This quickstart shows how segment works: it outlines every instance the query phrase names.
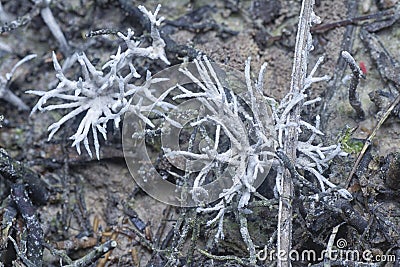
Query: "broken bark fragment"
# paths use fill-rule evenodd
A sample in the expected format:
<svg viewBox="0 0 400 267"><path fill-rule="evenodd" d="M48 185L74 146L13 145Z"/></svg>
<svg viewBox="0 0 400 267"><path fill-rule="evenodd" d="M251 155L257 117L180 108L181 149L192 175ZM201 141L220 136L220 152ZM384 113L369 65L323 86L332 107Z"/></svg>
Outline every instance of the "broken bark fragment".
<svg viewBox="0 0 400 267"><path fill-rule="evenodd" d="M396 154L394 158L392 160L389 165L389 168L386 175L386 185L392 189L396 190L400 189L400 154Z"/></svg>
<svg viewBox="0 0 400 267"><path fill-rule="evenodd" d="M43 231L36 215L36 211L27 193L23 184L16 184L12 186L11 193L11 197L18 209L19 215L20 213L22 217L27 230L27 234L26 241L27 239L26 250L26 256L34 265L39 267L42 266L43 248L42 244L44 235Z"/></svg>
<svg viewBox="0 0 400 267"><path fill-rule="evenodd" d="M29 195L33 202L38 205L42 205L46 204L49 198L49 192L46 185L44 181L40 179L39 175L35 173L31 170L23 165L22 163L11 158L4 150L0 149L0 175L11 182L15 183L19 180L27 184L27 190L29 193Z"/></svg>

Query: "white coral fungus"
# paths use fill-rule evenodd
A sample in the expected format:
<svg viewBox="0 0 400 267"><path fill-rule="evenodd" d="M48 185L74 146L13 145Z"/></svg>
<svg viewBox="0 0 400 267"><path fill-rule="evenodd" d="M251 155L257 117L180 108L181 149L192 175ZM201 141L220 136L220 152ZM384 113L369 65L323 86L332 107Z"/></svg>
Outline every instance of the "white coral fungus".
<svg viewBox="0 0 400 267"><path fill-rule="evenodd" d="M30 90L26 92L41 96L31 113L58 109L73 109L58 121L49 126L49 141L64 123L81 113L87 112L81 121L75 134L70 137L80 155L80 143L83 142L87 152L92 158L88 135L91 130L95 151L97 158L100 159L98 132L106 139L106 126L108 121L114 121L114 126L118 127L122 116L128 109L132 109L137 115L148 122L140 113L145 107L141 107L142 99L139 99L138 104L130 107L135 93L154 102L150 89L151 85L164 79L152 79L149 70L146 76L146 82L141 86L134 85L132 80L140 77L132 63L133 58L146 57L152 59L162 59L166 64L170 64L166 57L164 49L165 43L159 35L158 27L164 18L155 19L161 6L159 5L153 14L141 5L139 9L150 18L152 43L150 47L140 47L140 43L131 39L134 34L129 28L126 37L121 32L117 35L126 42L127 48L123 53L120 47L115 55L111 56L109 61L105 63L101 70L97 70L84 53L78 53L77 58L82 70L82 77L77 80L71 80L65 76L54 52L53 53L53 61L59 82L56 88L49 91ZM54 100L61 99L63 103L53 102L47 105L48 100Z"/></svg>

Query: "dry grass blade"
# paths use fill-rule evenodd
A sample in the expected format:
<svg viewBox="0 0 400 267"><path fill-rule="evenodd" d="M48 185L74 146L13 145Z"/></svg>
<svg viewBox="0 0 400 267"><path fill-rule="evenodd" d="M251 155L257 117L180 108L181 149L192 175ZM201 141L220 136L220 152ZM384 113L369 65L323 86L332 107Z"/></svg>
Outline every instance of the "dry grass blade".
<svg viewBox="0 0 400 267"><path fill-rule="evenodd" d="M347 189L350 185L353 175L356 173L358 166L366 151L372 142L377 132L382 125L389 116L393 110L400 102L400 96L399 94L396 98L387 109L378 122L371 133L366 140L362 149L347 179L346 184Z"/></svg>

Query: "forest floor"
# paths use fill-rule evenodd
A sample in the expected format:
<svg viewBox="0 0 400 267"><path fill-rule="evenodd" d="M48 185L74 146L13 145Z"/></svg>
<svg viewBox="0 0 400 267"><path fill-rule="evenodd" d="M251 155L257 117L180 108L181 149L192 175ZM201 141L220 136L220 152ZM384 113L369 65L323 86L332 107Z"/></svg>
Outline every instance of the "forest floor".
<svg viewBox="0 0 400 267"><path fill-rule="evenodd" d="M314 65L320 56L324 56L323 63L317 72L318 76L329 75L331 80L313 85L309 92L312 97L321 97L323 101L303 116L320 115L325 144L342 142L350 156L334 160L326 174L336 184L349 189L355 199L339 215L316 204L312 208L300 203L296 203L293 236L293 248L299 251L310 249L320 252L328 245L333 229L342 223L334 240L346 240L345 250L370 251L374 257L394 254L396 261L375 261L373 266L400 266L400 109L397 105L378 130L348 185L347 180L365 140L369 137L381 117L399 94L400 84L400 1L340 0L335 1L316 1L315 12L323 21L312 28L314 50L310 54L310 66ZM213 239L216 229L205 225L210 217L197 215L195 210L169 206L150 197L137 186L125 163L119 130L110 131L108 141L102 140L100 160L77 154L69 139L78 126L79 120L72 120L47 142L48 126L62 117L60 112L36 113L30 116L30 110L19 110L11 104L0 99L0 112L4 117L0 131L0 145L13 160L20 162L40 176L51 196L46 203L34 204L46 246L43 253L43 266L55 266L86 257L97 246L111 239L117 241L117 246L96 262L95 266L165 266L171 254L171 248L178 249L179 266L241 266L246 264L247 251L234 216L225 218L225 239L215 244ZM265 95L280 99L289 91L298 19L302 1L288 0L227 0L219 1L163 0L159 1L111 0L84 0L60 1L54 0L50 7L71 48L76 51L84 50L89 59L97 60L100 67L121 44L114 35L84 36L92 30L107 29L122 31L132 27L138 37L145 31L134 9L140 4L153 11L158 3L162 4L160 14L166 18L162 27L163 31L182 52L173 48L167 49L167 56L173 65L192 58L199 51L214 61L242 71L247 57L252 56L252 69L257 73L263 63L268 63L265 79ZM57 84L51 56L53 50L61 62L66 56L40 16L35 12L32 1L3 0L2 6L7 17L0 17L1 25L27 14L32 15L25 25L0 34L0 75L5 75L17 61L29 54L36 53L37 58L26 63L17 70L10 85L11 90L32 109L38 98L23 92L31 89L46 90ZM10 189L15 181L0 178L0 216L2 223L0 242L0 266L19 266L23 265L7 235L12 235L21 248L26 226L20 215L12 223L12 230L6 228L6 213L9 202ZM277 223L277 203L265 207L256 207L248 218L250 234L259 251L274 248ZM363 121L358 118L348 99L348 91L351 72L340 56L342 50L348 50L365 72L357 90L365 113ZM299 261L294 261L293 266L344 266L349 263L333 261L327 265L320 261ZM149 69L154 73L165 68L165 64L141 62L140 74ZM270 200L274 198L271 180L257 189L260 194ZM259 259L258 266L270 266L275 260ZM67 75L78 76L78 68L71 69ZM228 254L236 257L217 258ZM201 234L194 239L196 230Z"/></svg>

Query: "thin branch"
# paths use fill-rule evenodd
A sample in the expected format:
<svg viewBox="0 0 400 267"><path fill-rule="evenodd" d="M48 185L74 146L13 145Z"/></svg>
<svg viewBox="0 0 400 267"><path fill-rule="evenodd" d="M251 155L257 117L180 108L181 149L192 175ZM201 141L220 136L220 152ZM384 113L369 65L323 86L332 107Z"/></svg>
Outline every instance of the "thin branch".
<svg viewBox="0 0 400 267"><path fill-rule="evenodd" d="M117 242L113 240L109 240L94 249L85 256L75 261L71 264L67 265L64 266L67 267L81 267L90 266L103 256L105 254L109 251L113 249L117 246Z"/></svg>
<svg viewBox="0 0 400 267"><path fill-rule="evenodd" d="M44 234L38 219L36 215L36 211L29 197L26 189L24 184L13 184L11 191L11 197L16 205L18 210L22 217L25 225L27 229L27 242L25 254L28 259L36 266L42 266L43 262L43 246L42 246Z"/></svg>
<svg viewBox="0 0 400 267"><path fill-rule="evenodd" d="M310 49L311 41L310 27L311 23L317 18L313 12L314 0L304 0L302 6L300 15L296 40L295 53L290 91L291 98L297 97L301 92L304 86L307 73L308 54ZM278 241L277 243L278 251L285 251L287 256L286 260L280 259L277 261L278 267L286 267L291 266L289 255L292 244L292 210L291 201L293 194L293 181L289 170L285 170L281 183L280 190L279 206L278 225ZM288 124L293 126L287 127L284 139L284 152L292 162L296 162L296 152L298 140L298 135L297 126L299 124L300 113L303 99L290 111Z"/></svg>
<svg viewBox="0 0 400 267"><path fill-rule="evenodd" d="M16 243L15 239L14 239L10 236L8 236L8 239L13 243L14 247L15 250L18 256L24 264L28 267L36 267L35 263L34 263L27 258L20 250L17 243Z"/></svg>
<svg viewBox="0 0 400 267"><path fill-rule="evenodd" d="M221 256L213 255L206 251L199 249L198 250L199 252L205 256L211 259L221 261L234 261L243 266L247 265L246 264L246 262L240 258L236 256L232 255Z"/></svg>

